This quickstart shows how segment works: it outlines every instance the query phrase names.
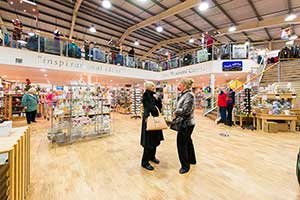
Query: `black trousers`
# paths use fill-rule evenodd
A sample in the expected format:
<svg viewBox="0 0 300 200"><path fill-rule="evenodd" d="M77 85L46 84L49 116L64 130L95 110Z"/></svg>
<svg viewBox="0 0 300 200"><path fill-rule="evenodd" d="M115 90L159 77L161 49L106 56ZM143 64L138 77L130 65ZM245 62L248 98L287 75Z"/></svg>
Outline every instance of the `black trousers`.
<svg viewBox="0 0 300 200"><path fill-rule="evenodd" d="M188 126L188 127L182 130L178 131L177 136L177 147L179 158L181 165L181 167L187 170L191 169L190 168L190 164L196 164L196 158L193 143L191 137L194 127L195 126Z"/></svg>
<svg viewBox="0 0 300 200"><path fill-rule="evenodd" d="M233 105L227 105L227 125L232 126L233 125L232 116Z"/></svg>
<svg viewBox="0 0 300 200"><path fill-rule="evenodd" d="M144 166L148 165L150 160L154 160L156 152L156 147L154 148L144 148L144 150L142 160L142 166Z"/></svg>
<svg viewBox="0 0 300 200"><path fill-rule="evenodd" d="M26 119L28 124L32 123L30 122L35 122L35 118L36 118L37 111L35 110L36 111L26 112Z"/></svg>

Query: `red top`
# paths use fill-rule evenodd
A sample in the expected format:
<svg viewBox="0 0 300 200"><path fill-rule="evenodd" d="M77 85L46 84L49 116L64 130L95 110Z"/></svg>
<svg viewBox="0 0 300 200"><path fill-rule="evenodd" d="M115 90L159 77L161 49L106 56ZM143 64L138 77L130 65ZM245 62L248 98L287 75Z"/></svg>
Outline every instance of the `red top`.
<svg viewBox="0 0 300 200"><path fill-rule="evenodd" d="M227 107L226 99L226 95L224 92L223 94L219 94L218 97L218 106L221 107Z"/></svg>
<svg viewBox="0 0 300 200"><path fill-rule="evenodd" d="M214 41L212 37L208 37L207 42L207 48L211 48Z"/></svg>

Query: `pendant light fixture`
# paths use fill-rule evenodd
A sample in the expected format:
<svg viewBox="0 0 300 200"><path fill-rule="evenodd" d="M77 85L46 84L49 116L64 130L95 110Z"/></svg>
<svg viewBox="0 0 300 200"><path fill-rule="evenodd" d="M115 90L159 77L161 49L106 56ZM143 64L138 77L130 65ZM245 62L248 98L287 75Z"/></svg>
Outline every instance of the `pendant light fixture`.
<svg viewBox="0 0 300 200"><path fill-rule="evenodd" d="M208 2L204 1L202 1L198 8L200 11L206 11L209 7L209 6Z"/></svg>
<svg viewBox="0 0 300 200"><path fill-rule="evenodd" d="M110 9L112 5L110 1L108 0L103 0L102 3L102 7L107 8L105 9Z"/></svg>
<svg viewBox="0 0 300 200"><path fill-rule="evenodd" d="M156 31L159 32L159 33L163 31L163 27L160 25L156 27Z"/></svg>
<svg viewBox="0 0 300 200"><path fill-rule="evenodd" d="M90 32L95 33L96 32L96 28L93 26L95 25L91 25L91 27L89 29Z"/></svg>

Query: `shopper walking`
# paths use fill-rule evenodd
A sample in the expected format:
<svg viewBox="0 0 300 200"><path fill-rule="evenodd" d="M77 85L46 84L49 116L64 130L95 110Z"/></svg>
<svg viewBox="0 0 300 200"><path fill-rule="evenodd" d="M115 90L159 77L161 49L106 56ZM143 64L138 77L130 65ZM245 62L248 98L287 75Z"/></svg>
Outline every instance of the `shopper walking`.
<svg viewBox="0 0 300 200"><path fill-rule="evenodd" d="M142 121L141 140L141 144L144 148L144 150L142 160L142 167L143 167L148 170L154 170L153 166L148 162L151 161L156 164L159 164L160 161L156 158L156 150L157 146L159 146L161 141L164 140L162 130L151 131L147 131L147 125L146 123L147 119L150 115L155 116L153 117L158 116L160 111L162 107L162 103L160 99L155 95L155 84L152 82L145 82L144 87L145 87L145 91L143 95L142 101L144 109L143 117Z"/></svg>
<svg viewBox="0 0 300 200"><path fill-rule="evenodd" d="M31 124L31 122L36 122L35 117L36 117L38 101L39 101L37 96L36 95L36 90L34 88L30 88L26 94L25 93L22 99L22 107L23 105L25 110L27 122L29 124Z"/></svg>
<svg viewBox="0 0 300 200"><path fill-rule="evenodd" d="M224 123L225 125L226 121L226 112L227 104L226 99L226 95L220 88L220 92L218 96L218 105L221 118L218 122L218 124L220 123Z"/></svg>
<svg viewBox="0 0 300 200"><path fill-rule="evenodd" d="M227 101L226 99L227 107L227 124L228 126L232 126L233 124L232 118L232 114L233 108L235 104L235 93L230 87L227 94Z"/></svg>
<svg viewBox="0 0 300 200"><path fill-rule="evenodd" d="M193 143L191 137L193 130L195 126L194 113L195 104L194 103L194 95L191 91L192 85L194 81L188 78L183 78L185 79L181 79L177 87L180 93L178 99L175 111L174 112L174 117L178 118L179 117L183 119L180 125L180 129L177 134L177 147L179 158L181 165L179 172L181 174L187 173L190 168L190 164L196 164L196 158Z"/></svg>

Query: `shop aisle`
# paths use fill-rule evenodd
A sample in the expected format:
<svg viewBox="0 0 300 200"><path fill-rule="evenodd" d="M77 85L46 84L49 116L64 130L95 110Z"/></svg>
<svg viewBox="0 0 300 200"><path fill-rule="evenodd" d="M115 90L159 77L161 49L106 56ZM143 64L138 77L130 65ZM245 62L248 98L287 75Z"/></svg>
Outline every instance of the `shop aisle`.
<svg viewBox="0 0 300 200"><path fill-rule="evenodd" d="M210 199L219 200L256 200L260 199L285 200L300 199L300 194L295 172L296 157L300 144L300 135L291 133L268 134L245 131L237 127L229 129L222 125L216 126L213 122L197 113L197 127L194 132L193 136L197 157L198 164L192 167L189 173L181 176L178 172L180 166L176 149L176 133L172 131L165 131L165 140L158 149L158 158L162 162L158 165L154 165L155 170L151 172L147 171L140 167L142 149L139 144L140 136L140 120L130 119L130 116L113 113L114 135L94 140L61 147L52 148L48 143L46 130L48 126L45 121L40 121L32 126L32 133L31 188L29 194L29 200L74 200L78 199L91 200L119 200L123 199L132 200L176 200ZM218 133L223 133L229 130L230 137L221 137Z"/></svg>

